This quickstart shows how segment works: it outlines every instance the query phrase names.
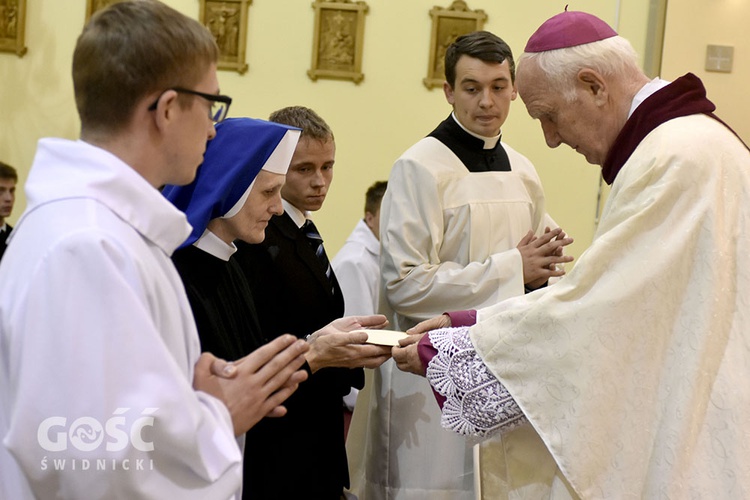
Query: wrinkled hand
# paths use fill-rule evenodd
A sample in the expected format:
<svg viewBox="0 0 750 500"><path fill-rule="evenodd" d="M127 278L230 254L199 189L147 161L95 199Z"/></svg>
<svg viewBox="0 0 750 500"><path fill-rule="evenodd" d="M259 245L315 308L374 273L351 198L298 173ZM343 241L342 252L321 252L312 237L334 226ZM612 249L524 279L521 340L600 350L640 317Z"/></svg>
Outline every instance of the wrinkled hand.
<svg viewBox="0 0 750 500"><path fill-rule="evenodd" d="M405 332L409 334L409 337L399 340L399 347L392 347L392 356L397 365L400 370L422 376L425 376L425 367L419 357L417 345L424 335L428 332L442 328L446 328L452 325L451 318L446 314L442 314L419 323Z"/></svg>
<svg viewBox="0 0 750 500"><path fill-rule="evenodd" d="M443 328L451 327L451 319L447 314L443 314L421 322L406 331L410 335L419 334L438 329Z"/></svg>
<svg viewBox="0 0 750 500"><path fill-rule="evenodd" d="M193 385L195 389L208 393L224 402L230 412L236 436L242 435L265 416L277 417L286 414L286 409L280 404L287 399L307 377L307 372L300 370L305 361L304 355L309 349L308 344L290 335L283 335L233 363L226 363L209 353L203 353L196 364Z"/></svg>
<svg viewBox="0 0 750 500"><path fill-rule="evenodd" d="M422 376L425 376L425 368L418 354L418 343L426 333L410 334L407 338L399 339L399 346L392 347L392 356L397 365L400 370Z"/></svg>
<svg viewBox="0 0 750 500"><path fill-rule="evenodd" d="M332 327L338 330L347 332L358 329L370 328L373 329L381 329L387 326L389 323L387 319L384 315L376 314L377 315L357 316L349 316L340 318L335 320L325 327L314 334L313 336L329 327Z"/></svg>
<svg viewBox="0 0 750 500"><path fill-rule="evenodd" d="M560 228L551 229L547 226L543 235L538 237L534 235L533 231L529 231L516 246L522 256L524 282L527 287L534 289L539 288L551 278L563 276L566 271L556 265L572 262L574 257L563 255L563 248L573 242L573 238L569 238Z"/></svg>
<svg viewBox="0 0 750 500"><path fill-rule="evenodd" d="M307 361L313 373L322 368L331 367L360 368L358 367L376 368L390 358L390 347L369 344L365 343L368 337L366 333L351 331L366 328L382 328L389 323L384 315L373 315L371 316L354 316L337 319L315 333L308 338L310 349L306 356Z"/></svg>

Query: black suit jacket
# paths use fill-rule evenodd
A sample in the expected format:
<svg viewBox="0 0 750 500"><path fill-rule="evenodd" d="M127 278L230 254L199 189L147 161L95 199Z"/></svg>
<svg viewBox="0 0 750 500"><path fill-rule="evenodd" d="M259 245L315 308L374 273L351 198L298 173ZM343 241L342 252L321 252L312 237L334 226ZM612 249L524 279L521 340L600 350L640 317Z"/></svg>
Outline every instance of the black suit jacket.
<svg viewBox="0 0 750 500"><path fill-rule="evenodd" d="M0 259L1 259L7 247L7 240L13 228L13 227L6 223L7 225L7 230L0 233Z"/></svg>
<svg viewBox="0 0 750 500"><path fill-rule="evenodd" d="M283 418L265 418L247 434L245 461L246 472L243 497L257 499L300 499L339 500L343 488L349 485L345 447L342 397L347 394L352 386L361 388L364 382L362 369L327 368L314 373L284 404L289 411ZM238 251L234 256L245 273L251 286L262 331L267 338L274 338L285 333L291 333L302 339L345 313L343 295L334 274L332 286L306 237L286 213L271 219L263 243L255 245L237 242Z"/></svg>

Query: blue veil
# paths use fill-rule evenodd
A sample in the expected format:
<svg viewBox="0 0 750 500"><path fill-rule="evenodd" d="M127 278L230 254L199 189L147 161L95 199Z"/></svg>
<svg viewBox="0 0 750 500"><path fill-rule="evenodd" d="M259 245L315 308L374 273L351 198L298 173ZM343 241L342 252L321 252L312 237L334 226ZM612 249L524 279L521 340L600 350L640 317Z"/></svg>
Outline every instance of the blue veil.
<svg viewBox="0 0 750 500"><path fill-rule="evenodd" d="M242 207L256 177L262 169L285 175L301 131L296 128L263 120L247 118L230 118L216 125L216 137L208 143L203 161L193 182L185 186L167 185L161 191L177 208L185 213L193 229L181 248L192 244L202 236L211 220L222 217L231 217Z"/></svg>

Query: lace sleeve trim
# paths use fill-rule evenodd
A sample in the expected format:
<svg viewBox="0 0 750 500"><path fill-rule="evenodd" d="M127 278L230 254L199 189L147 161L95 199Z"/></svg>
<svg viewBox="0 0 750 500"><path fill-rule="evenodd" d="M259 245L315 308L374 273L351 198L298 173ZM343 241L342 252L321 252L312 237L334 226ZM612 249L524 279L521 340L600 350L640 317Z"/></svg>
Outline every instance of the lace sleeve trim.
<svg viewBox="0 0 750 500"><path fill-rule="evenodd" d="M430 341L438 352L428 364L426 375L430 383L438 393L447 398L442 411L441 425L445 428L463 435L471 436L486 437L496 433L504 433L526 423L527 419L507 390L488 369L476 352L469 336L469 327L437 329L429 333Z"/></svg>

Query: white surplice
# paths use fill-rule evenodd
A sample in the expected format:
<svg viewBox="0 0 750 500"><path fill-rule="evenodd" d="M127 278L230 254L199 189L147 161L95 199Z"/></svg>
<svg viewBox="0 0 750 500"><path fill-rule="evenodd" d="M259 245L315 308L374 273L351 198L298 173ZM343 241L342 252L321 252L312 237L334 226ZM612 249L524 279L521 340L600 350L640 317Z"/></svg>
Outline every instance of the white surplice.
<svg viewBox="0 0 750 500"><path fill-rule="evenodd" d="M420 321L448 311L483 307L524 293L522 259L515 246L530 229L541 235L546 225L556 227L545 211L544 194L537 174L530 161L504 143L513 170L472 173L450 149L433 137L426 137L405 152L392 169L381 207L381 267L385 301L381 296L381 309L395 320L390 328L405 330ZM348 442L348 449L361 449L365 456L362 469L351 468L352 491L365 500L397 499L466 500L475 498L474 461L472 447L465 439L441 428L439 411L427 380L400 372L389 360L372 374L372 394L369 401L358 400L351 428L357 429L359 419L366 417L364 442Z"/></svg>
<svg viewBox="0 0 750 500"><path fill-rule="evenodd" d="M184 289L169 256L191 231L185 217L130 167L110 153L78 140L42 139L26 185L28 208L15 229L14 240L0 267L0 497L9 499L56 498L85 499L122 498L229 499L240 492L242 474L241 455L227 408L218 400L192 388L194 366L200 354L199 340Z"/></svg>
<svg viewBox="0 0 750 500"><path fill-rule="evenodd" d="M332 267L343 293L345 301L345 316L358 315L370 315L378 313L378 305L380 274L379 261L380 243L364 220L360 219L342 247L337 253L331 262Z"/></svg>

